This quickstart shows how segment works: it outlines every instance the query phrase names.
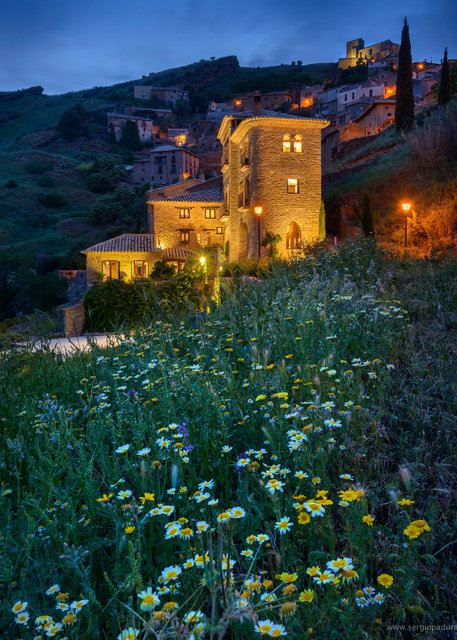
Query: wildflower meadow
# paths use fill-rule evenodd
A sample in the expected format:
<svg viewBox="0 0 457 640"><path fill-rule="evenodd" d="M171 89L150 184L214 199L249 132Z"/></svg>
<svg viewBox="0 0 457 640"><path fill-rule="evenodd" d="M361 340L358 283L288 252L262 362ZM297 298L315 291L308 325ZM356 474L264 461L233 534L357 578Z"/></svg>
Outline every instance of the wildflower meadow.
<svg viewBox="0 0 457 640"><path fill-rule="evenodd" d="M341 639L457 637L451 627L456 614L455 384L456 264L394 260L370 243L348 243L333 253L323 252L275 265L262 280L240 278L221 285L218 296L204 312L171 312L128 334L119 346L59 359L51 351L3 353L1 363L1 524L0 637L23 640L68 639L212 639L300 638Z"/></svg>

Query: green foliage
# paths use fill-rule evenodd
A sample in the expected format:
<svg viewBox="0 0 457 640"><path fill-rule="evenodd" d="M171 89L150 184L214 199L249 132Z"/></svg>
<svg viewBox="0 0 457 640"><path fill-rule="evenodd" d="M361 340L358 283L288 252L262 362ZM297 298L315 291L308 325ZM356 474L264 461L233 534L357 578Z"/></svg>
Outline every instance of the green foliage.
<svg viewBox="0 0 457 640"><path fill-rule="evenodd" d="M450 72L447 47L446 46L444 53L444 58L442 62L442 66L440 78L438 98L438 104L445 105L449 103L451 99L451 87Z"/></svg>
<svg viewBox="0 0 457 640"><path fill-rule="evenodd" d="M116 145L117 143L114 127L111 123L109 130L108 142L113 145Z"/></svg>
<svg viewBox="0 0 457 640"><path fill-rule="evenodd" d="M141 149L141 143L140 139L138 126L136 122L131 120L127 120L123 129L122 134L119 140L119 146L127 150L132 151L136 151Z"/></svg>
<svg viewBox="0 0 457 640"><path fill-rule="evenodd" d="M106 154L98 156L93 162L80 165L81 170L85 173L86 185L89 190L95 193L107 193L113 191L119 181L126 179L127 173L124 167L117 158L111 155Z"/></svg>
<svg viewBox="0 0 457 640"><path fill-rule="evenodd" d="M36 174L40 175L52 170L54 165L50 163L45 163L37 161L33 161L25 165L25 171L30 174Z"/></svg>
<svg viewBox="0 0 457 640"><path fill-rule="evenodd" d="M62 137L71 141L79 137L88 137L89 134L88 123L90 115L81 104L77 104L66 110L62 115L57 126L58 129Z"/></svg>
<svg viewBox="0 0 457 640"><path fill-rule="evenodd" d="M86 320L85 331L108 331L124 327L131 327L146 321L152 314L153 307L151 301L154 295L154 284L143 280L129 283L120 280L94 284L84 297L84 305L86 313Z"/></svg>
<svg viewBox="0 0 457 640"><path fill-rule="evenodd" d="M62 208L68 205L66 200L62 194L52 192L45 195L39 199L40 204L47 208L51 209L56 208Z"/></svg>
<svg viewBox="0 0 457 640"><path fill-rule="evenodd" d="M155 262L150 274L150 278L157 280L163 280L171 278L175 275L175 266L168 263L165 257Z"/></svg>
<svg viewBox="0 0 457 640"><path fill-rule="evenodd" d="M37 185L43 187L47 188L51 187L55 185L55 181L54 180L51 176L44 175L37 179Z"/></svg>
<svg viewBox="0 0 457 640"><path fill-rule="evenodd" d="M19 186L16 180L12 179L11 179L7 181L4 186L9 189L17 188Z"/></svg>
<svg viewBox="0 0 457 640"><path fill-rule="evenodd" d="M400 48L396 87L396 100L395 123L397 131L401 130L406 131L411 129L414 119L414 99L413 90L412 67L411 46L407 18L405 18L402 31Z"/></svg>
<svg viewBox="0 0 457 640"><path fill-rule="evenodd" d="M262 247L269 247L268 255L270 258L274 258L278 256L278 251L277 246L282 239L279 234L275 234L271 232L267 232L266 236L262 239L260 243Z"/></svg>
<svg viewBox="0 0 457 640"><path fill-rule="evenodd" d="M99 197L92 207L90 217L91 223L97 226L105 226L111 224L121 225L126 224L130 224L139 232L142 227L142 220L144 212L144 199L132 188L128 186L116 187L112 194Z"/></svg>
<svg viewBox="0 0 457 640"><path fill-rule="evenodd" d="M366 237L374 235L374 228L373 217L371 208L369 195L366 193L364 193L362 199L362 208L361 223L363 232Z"/></svg>
<svg viewBox="0 0 457 640"><path fill-rule="evenodd" d="M319 241L324 241L326 237L326 220L325 205L323 201L321 201L321 204L319 214Z"/></svg>

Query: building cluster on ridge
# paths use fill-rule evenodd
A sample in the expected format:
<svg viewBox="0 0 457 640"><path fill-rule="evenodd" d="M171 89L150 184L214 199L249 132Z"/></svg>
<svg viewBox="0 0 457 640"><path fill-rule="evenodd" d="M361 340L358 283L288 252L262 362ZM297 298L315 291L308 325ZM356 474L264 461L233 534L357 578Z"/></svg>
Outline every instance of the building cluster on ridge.
<svg viewBox="0 0 457 640"><path fill-rule="evenodd" d="M388 40L366 47L360 38L346 43L346 57L339 60L338 67L344 70L362 64L368 66L368 78L361 82L329 88L325 83L309 86L294 85L288 90L266 93L255 91L237 96L223 103L210 102L205 120L199 120L179 129L169 127L169 119L177 105L189 102L189 94L181 87L134 86L134 98L138 101L149 101L149 107L126 106L122 113L108 113L108 131L118 142L127 121L137 123L140 141L153 144L139 152L129 172L132 184L148 183L153 186L147 193L147 234L126 234L86 249L88 283L100 278L134 278L148 276L155 261L164 258L179 270L190 256L202 247L215 247L231 261L265 254L260 242L269 234L281 236L278 248L281 255L290 257L300 245L317 240L321 192L321 174L332 170L335 157L343 145L350 140L379 133L394 120L396 84L399 45ZM432 86L438 81L441 66L423 61L413 65L414 93L417 107L433 101Z"/></svg>

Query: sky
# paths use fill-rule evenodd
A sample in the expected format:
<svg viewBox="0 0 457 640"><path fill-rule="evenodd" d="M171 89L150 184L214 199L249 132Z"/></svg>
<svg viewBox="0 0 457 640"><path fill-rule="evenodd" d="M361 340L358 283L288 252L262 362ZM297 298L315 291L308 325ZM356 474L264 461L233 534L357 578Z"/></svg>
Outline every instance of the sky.
<svg viewBox="0 0 457 640"><path fill-rule="evenodd" d="M136 79L153 72L184 65L214 56L236 55L242 66L265 66L302 60L303 64L335 61L345 55L345 41L361 37L367 46L386 39L399 43L404 16L408 17L413 59L440 61L447 45L450 58L457 58L457 0L382 0L371 3L367 0L352 0L348 2L303 0L130 0L2 0L0 27L0 92L42 84L46 94L56 94Z"/></svg>

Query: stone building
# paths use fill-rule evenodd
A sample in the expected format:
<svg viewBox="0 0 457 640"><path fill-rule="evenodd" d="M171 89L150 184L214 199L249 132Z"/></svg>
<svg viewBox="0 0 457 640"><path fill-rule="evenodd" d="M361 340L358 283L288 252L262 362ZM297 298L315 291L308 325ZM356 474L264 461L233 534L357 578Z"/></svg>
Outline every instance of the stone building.
<svg viewBox="0 0 457 640"><path fill-rule="evenodd" d="M229 243L229 260L236 261L244 257L256 257L263 251L259 249L260 242L268 233L279 234L282 238L277 248L282 256L290 256L299 245L315 241L318 237L319 210L321 203L321 130L329 124L325 121L262 110L258 99L254 111L225 116L218 135L223 147L222 170L223 176L224 214L220 220L227 223L226 238ZM258 218L255 211L261 212Z"/></svg>
<svg viewBox="0 0 457 640"><path fill-rule="evenodd" d="M136 85L134 88L134 98L142 100L150 100L154 96L165 103L175 105L179 100L189 101L189 96L188 92L179 87L158 87L142 85Z"/></svg>
<svg viewBox="0 0 457 640"><path fill-rule="evenodd" d="M147 117L129 115L114 113L107 113L108 121L108 134L113 130L117 142L119 142L126 123L128 121L132 121L137 124L139 133L140 141L145 142L152 140L155 132L154 127L154 123L152 119Z"/></svg>
<svg viewBox="0 0 457 640"><path fill-rule="evenodd" d="M175 180L184 180L189 177L197 177L199 169L199 158L197 155L185 148L168 145L163 145L151 150L148 158L143 158L134 162L133 181L137 185L148 181L152 184L165 185L169 184Z"/></svg>
<svg viewBox="0 0 457 640"><path fill-rule="evenodd" d="M359 38L346 42L346 57L338 59L338 69L346 69L352 66L356 66L361 61L366 62L370 61L373 63L377 61L382 61L390 57L398 54L400 46L399 44L393 43L389 39L366 47L363 38Z"/></svg>
<svg viewBox="0 0 457 640"><path fill-rule="evenodd" d="M375 101L368 106L365 111L355 118L353 122L360 126L363 130L363 135L366 136L372 135L378 133L388 125L394 121L396 104L395 100L386 100L382 101Z"/></svg>

